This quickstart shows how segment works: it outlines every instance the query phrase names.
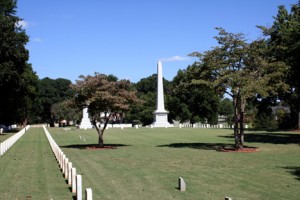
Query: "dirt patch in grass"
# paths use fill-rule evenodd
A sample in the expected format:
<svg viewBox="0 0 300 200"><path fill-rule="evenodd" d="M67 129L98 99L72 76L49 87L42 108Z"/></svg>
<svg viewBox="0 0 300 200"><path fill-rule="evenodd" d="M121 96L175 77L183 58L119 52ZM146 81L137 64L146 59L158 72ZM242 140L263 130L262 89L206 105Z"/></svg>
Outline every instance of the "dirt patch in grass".
<svg viewBox="0 0 300 200"><path fill-rule="evenodd" d="M290 132L293 132L300 133L300 129L293 129L295 130L290 130Z"/></svg>
<svg viewBox="0 0 300 200"><path fill-rule="evenodd" d="M96 145L92 146L89 146L85 148L88 150L104 150L113 149L117 149L117 147L115 146L108 146L100 147Z"/></svg>
<svg viewBox="0 0 300 200"><path fill-rule="evenodd" d="M259 148L253 147L244 147L243 149L227 148L225 148L221 149L221 152L230 152L245 153L251 153L260 151L257 149Z"/></svg>

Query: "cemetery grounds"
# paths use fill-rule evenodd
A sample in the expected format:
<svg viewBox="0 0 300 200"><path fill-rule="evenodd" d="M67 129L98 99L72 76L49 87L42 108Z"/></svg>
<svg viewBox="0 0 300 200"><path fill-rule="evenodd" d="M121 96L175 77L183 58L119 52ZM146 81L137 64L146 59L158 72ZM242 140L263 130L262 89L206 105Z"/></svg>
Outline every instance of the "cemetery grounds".
<svg viewBox="0 0 300 200"><path fill-rule="evenodd" d="M247 131L245 136L246 146L256 148L255 152L248 153L230 152L223 152L221 148L229 148L234 142L232 136L232 130L226 129L172 128L140 128L110 129L106 130L104 137L105 144L113 148L98 150L91 148L97 141L97 134L95 130L83 130L72 128L48 128L53 138L76 168L78 174L82 175L83 188L93 188L93 199L165 199L224 199L226 195L234 200L243 199L299 199L300 193L300 132L279 132ZM30 128L24 136L5 154L0 159L0 199L72 199L73 196L58 166L42 128ZM182 177L186 183L186 192L178 191L178 177Z"/></svg>

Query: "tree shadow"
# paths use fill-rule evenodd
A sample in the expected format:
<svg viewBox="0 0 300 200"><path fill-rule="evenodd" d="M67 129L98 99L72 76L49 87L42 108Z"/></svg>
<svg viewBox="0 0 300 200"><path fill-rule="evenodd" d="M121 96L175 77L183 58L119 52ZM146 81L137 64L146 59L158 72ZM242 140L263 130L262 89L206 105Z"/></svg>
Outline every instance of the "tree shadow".
<svg viewBox="0 0 300 200"><path fill-rule="evenodd" d="M295 176L296 176L295 180L296 179L300 181L300 167L283 167L281 168L285 169L290 173Z"/></svg>
<svg viewBox="0 0 300 200"><path fill-rule="evenodd" d="M94 149L98 148L97 144L73 144L73 145L59 146L62 148L82 149L80 150L88 149ZM103 148L106 149L115 149L119 147L123 147L130 146L132 145L120 144L105 144Z"/></svg>
<svg viewBox="0 0 300 200"><path fill-rule="evenodd" d="M244 137L244 141L250 143L262 143L281 144L300 144L300 134L292 134L288 133L284 134L280 133L245 133ZM234 138L232 134L231 136L220 136L218 137Z"/></svg>
<svg viewBox="0 0 300 200"><path fill-rule="evenodd" d="M191 148L195 149L210 150L222 151L224 149L234 148L234 146L233 144L221 143L170 143L172 144L159 145L155 147L162 147L179 148Z"/></svg>

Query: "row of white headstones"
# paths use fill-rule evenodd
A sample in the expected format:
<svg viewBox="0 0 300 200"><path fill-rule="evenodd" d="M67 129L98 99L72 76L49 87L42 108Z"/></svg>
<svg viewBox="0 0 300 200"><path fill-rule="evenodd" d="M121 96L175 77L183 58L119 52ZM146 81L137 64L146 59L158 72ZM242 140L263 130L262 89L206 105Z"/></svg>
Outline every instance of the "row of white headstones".
<svg viewBox="0 0 300 200"><path fill-rule="evenodd" d="M0 143L0 156L1 156L9 149L23 136L30 127L30 125L27 125L27 126L15 134L4 141Z"/></svg>
<svg viewBox="0 0 300 200"><path fill-rule="evenodd" d="M44 131L50 144L52 150L58 162L64 176L67 181L68 185L70 185L72 189L72 193L76 194L76 199L78 200L82 200L82 177L81 175L76 173L76 169L69 160L54 140L49 132L46 128L47 127L43 126ZM92 189L90 188L86 188L85 191L85 200L91 200L93 199L92 194Z"/></svg>

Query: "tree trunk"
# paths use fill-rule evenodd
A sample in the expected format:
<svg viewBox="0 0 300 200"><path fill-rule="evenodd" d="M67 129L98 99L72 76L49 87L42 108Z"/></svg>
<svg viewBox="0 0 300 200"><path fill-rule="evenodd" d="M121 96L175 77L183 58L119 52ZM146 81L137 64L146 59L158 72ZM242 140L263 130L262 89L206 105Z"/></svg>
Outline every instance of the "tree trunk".
<svg viewBox="0 0 300 200"><path fill-rule="evenodd" d="M111 115L111 114L106 118L104 126L101 130L100 126L99 128L96 123L97 123L96 120L93 120L92 123L96 129L96 130L98 134L98 147L104 147L104 137L103 139L104 132L106 128L109 121L109 119Z"/></svg>
<svg viewBox="0 0 300 200"><path fill-rule="evenodd" d="M243 101L243 100L238 93L237 95L235 95L233 99L234 109L234 133L235 145L235 149L243 149L244 137L244 125L243 127L244 120L243 118L245 106L246 101Z"/></svg>
<svg viewBox="0 0 300 200"><path fill-rule="evenodd" d="M298 112L298 126L297 128L299 131L300 127L300 112Z"/></svg>
<svg viewBox="0 0 300 200"><path fill-rule="evenodd" d="M24 120L23 118L22 126L25 127L27 126L28 120L26 117Z"/></svg>
<svg viewBox="0 0 300 200"><path fill-rule="evenodd" d="M233 97L234 114L233 122L234 124L234 135L235 145L235 149L238 149L240 145L238 144L240 144L239 131L239 118L238 105L238 101L236 96Z"/></svg>
<svg viewBox="0 0 300 200"><path fill-rule="evenodd" d="M244 115L245 111L246 101L245 99L241 98L240 109L240 145L239 149L242 149L244 146Z"/></svg>
<svg viewBox="0 0 300 200"><path fill-rule="evenodd" d="M104 130L98 129L98 146L100 147L104 147L104 141L103 136Z"/></svg>

